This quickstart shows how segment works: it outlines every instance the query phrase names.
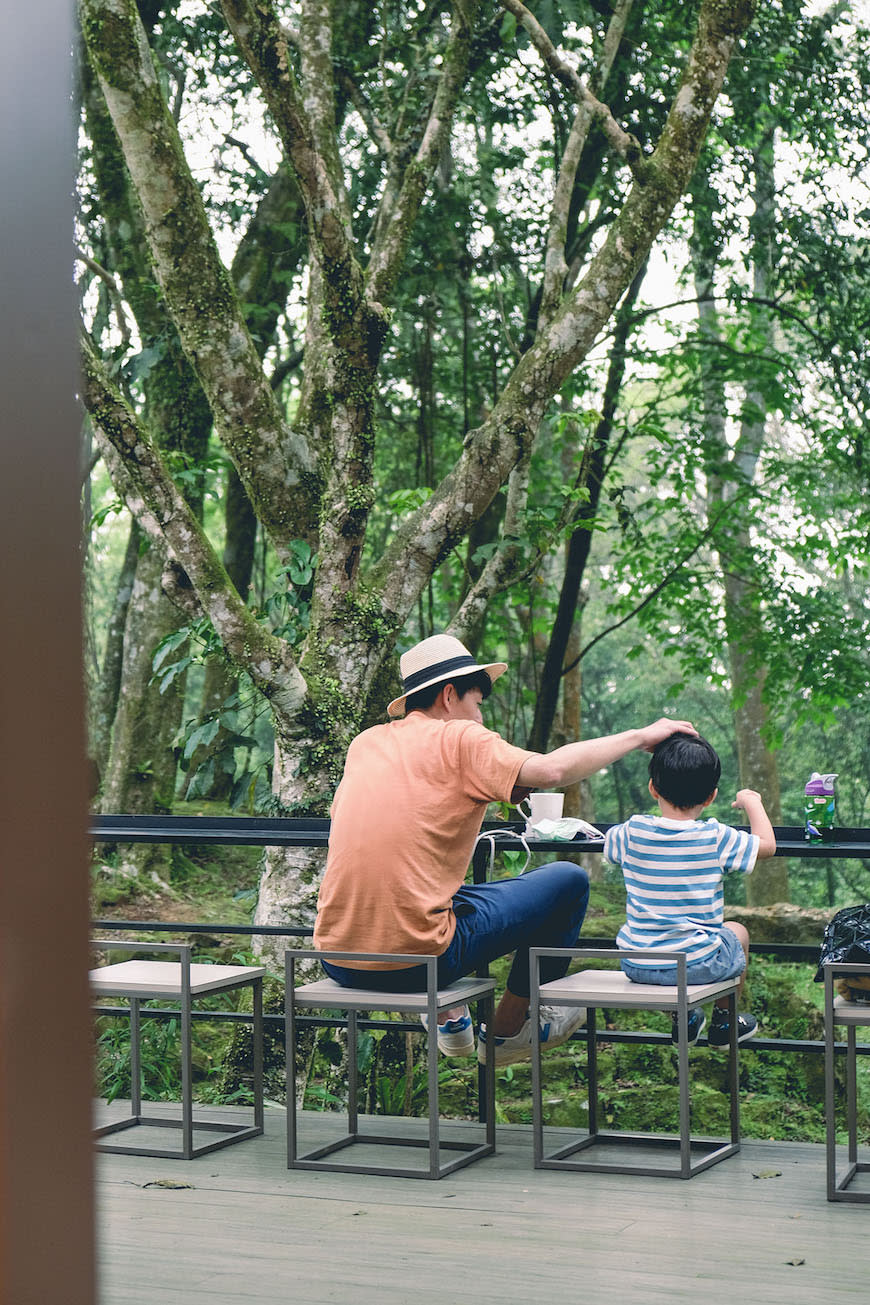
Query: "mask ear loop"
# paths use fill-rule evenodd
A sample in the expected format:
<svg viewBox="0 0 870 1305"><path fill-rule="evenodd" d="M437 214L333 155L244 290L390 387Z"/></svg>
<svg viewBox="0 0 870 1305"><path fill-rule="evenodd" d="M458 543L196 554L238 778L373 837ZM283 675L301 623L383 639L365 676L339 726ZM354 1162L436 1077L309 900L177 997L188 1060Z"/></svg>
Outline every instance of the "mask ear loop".
<svg viewBox="0 0 870 1305"><path fill-rule="evenodd" d="M507 838L516 839L522 846L527 856L518 874L523 874L529 865L531 854L528 844L524 835L512 830L504 830L497 833L488 831L480 833L475 841L475 847L480 843L489 843L489 858L486 870L486 881L490 878L494 865L494 859L496 850L495 837L502 839Z"/></svg>

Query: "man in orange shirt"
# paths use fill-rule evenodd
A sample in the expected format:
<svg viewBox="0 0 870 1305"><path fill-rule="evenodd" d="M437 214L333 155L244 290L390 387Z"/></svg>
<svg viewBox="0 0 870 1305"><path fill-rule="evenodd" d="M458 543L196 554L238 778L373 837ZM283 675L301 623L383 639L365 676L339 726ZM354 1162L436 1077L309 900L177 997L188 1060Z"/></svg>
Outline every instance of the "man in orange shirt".
<svg viewBox="0 0 870 1305"><path fill-rule="evenodd" d="M404 693L388 706L390 717L405 717L367 730L353 740L333 803L328 861L320 891L314 941L323 950L437 955L439 988L513 951L514 958L492 1031L497 1066L531 1057L529 948L575 946L588 901L588 879L581 867L560 860L515 878L466 886L466 873L488 803L495 801L517 802L531 790L573 784L639 747L648 751L675 731L695 732L689 723L663 719L645 729L569 744L543 755L514 747L483 725L481 704L490 694L492 682L508 669L505 663L479 664L457 639L438 634L416 645L400 659ZM337 965L323 961L326 972L344 986L404 992L425 990L426 966ZM475 1048L469 1011L462 1007L445 1013L437 1036L444 1053L468 1056ZM544 1045L555 1046L569 1038L584 1018L582 1009L543 1008L540 1034ZM567 963L554 960L541 964L544 982L563 976Z"/></svg>

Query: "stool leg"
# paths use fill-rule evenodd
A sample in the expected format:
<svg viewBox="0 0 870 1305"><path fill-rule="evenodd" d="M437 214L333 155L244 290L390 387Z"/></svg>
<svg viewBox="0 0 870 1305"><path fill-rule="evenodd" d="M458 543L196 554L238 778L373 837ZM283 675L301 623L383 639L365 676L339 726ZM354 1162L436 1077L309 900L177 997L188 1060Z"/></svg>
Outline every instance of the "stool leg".
<svg viewBox="0 0 870 1305"><path fill-rule="evenodd" d="M131 1075L131 1110L132 1116L137 1118L141 1116L141 1036L140 1003L138 998L132 997L130 1001Z"/></svg>
<svg viewBox="0 0 870 1305"><path fill-rule="evenodd" d="M849 1024L847 1028L847 1106L848 1128L848 1159L851 1166L857 1163L857 1080L856 1057L856 1026Z"/></svg>
<svg viewBox="0 0 870 1305"><path fill-rule="evenodd" d="M295 1003L294 999L295 985L295 968L294 959L288 955L285 961L285 1050L287 1155L288 1168L293 1167L297 1153L296 1080L296 1063L295 1059L296 1039Z"/></svg>
<svg viewBox="0 0 870 1305"><path fill-rule="evenodd" d="M536 1169L541 1166L543 1159L543 1094L540 1039L539 1035L540 1021L539 974L535 973L532 977L530 1005L531 1041L531 1080L532 1102L533 1144L533 1165ZM494 1060L494 1036L489 1036L487 1044L487 1058L492 1043Z"/></svg>
<svg viewBox="0 0 870 1305"><path fill-rule="evenodd" d="M487 1125L487 1137L489 1121L489 1081L488 1056L489 1046L492 1041L492 1034L487 1040L487 1065L477 1064L478 1119L479 1123ZM485 1024L489 1031L492 1027L494 1005L493 1001L486 999L480 999L474 1005L474 1017L479 1028L481 1023ZM482 971L478 971L478 977L486 977ZM475 849L476 856L479 849Z"/></svg>
<svg viewBox="0 0 870 1305"><path fill-rule="evenodd" d="M438 1017L431 1018L432 1012L430 1002L429 1025L427 1034L429 1134L429 1170L430 1178L437 1179L440 1171L439 1140L439 1106L438 1061L439 1054L437 1038Z"/></svg>
<svg viewBox="0 0 870 1305"><path fill-rule="evenodd" d="M825 1024L824 1029L825 1051L825 1108L826 1142L827 1196L828 1201L836 1200L836 1142L834 1076L834 1028L831 975L825 977Z"/></svg>
<svg viewBox="0 0 870 1305"><path fill-rule="evenodd" d="M349 1009L347 1023L348 1086L348 1133L352 1136L358 1136L358 1049L357 1012Z"/></svg>
<svg viewBox="0 0 870 1305"><path fill-rule="evenodd" d="M730 1100L731 1141L736 1144L740 1137L739 1114L739 1073L737 1035L737 1006L736 991L729 997L729 1019L732 1035L729 1046L728 1077Z"/></svg>
<svg viewBox="0 0 870 1305"><path fill-rule="evenodd" d="M182 1082L182 1149L184 1159L191 1159L193 1155L193 1122L192 1089L191 1002L189 987L182 1000L181 1011L181 1060Z"/></svg>
<svg viewBox="0 0 870 1305"><path fill-rule="evenodd" d="M495 1054L494 1035L488 1038L486 1049L485 1084L486 1088L485 1106L486 1144L495 1147L495 1067L494 1060ZM495 1012L495 997L493 991L486 999L484 1005L487 1029L493 1029Z"/></svg>
<svg viewBox="0 0 870 1305"><path fill-rule="evenodd" d="M262 1130L264 1126L264 1114L263 1055L263 990L262 977L254 980L252 997L253 1011L252 1031L253 1045L253 1080L254 1102L254 1126Z"/></svg>
<svg viewBox="0 0 870 1305"><path fill-rule="evenodd" d="M682 1007L679 1014L678 1060L680 1151L680 1177L687 1180L691 1175L690 1097L689 1092L689 1060L687 1030L687 1011Z"/></svg>
<svg viewBox="0 0 870 1305"><path fill-rule="evenodd" d="M587 1010L587 1066L588 1130L591 1137L598 1133L598 1103L597 1038L596 1034L597 1008L591 1005Z"/></svg>

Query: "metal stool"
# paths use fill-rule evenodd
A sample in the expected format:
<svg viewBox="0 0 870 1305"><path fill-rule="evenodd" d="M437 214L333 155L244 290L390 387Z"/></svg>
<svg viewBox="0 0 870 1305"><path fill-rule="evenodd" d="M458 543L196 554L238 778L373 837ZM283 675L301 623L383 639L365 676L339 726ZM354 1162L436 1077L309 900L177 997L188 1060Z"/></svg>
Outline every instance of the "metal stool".
<svg viewBox="0 0 870 1305"><path fill-rule="evenodd" d="M323 1170L415 1178L438 1179L494 1152L495 1088L493 1043L488 1044L485 1083L485 1140L481 1142L446 1140L440 1137L437 1026L439 1011L470 1001L482 1002L487 1025L491 1028L494 1011L494 980L465 978L441 990L437 988L437 956L289 950L285 953L286 979L287 1135L289 1168ZM399 1012L427 1015L428 1087L428 1136L418 1137L382 1131L362 1132L357 1108L357 1014L370 1011ZM298 1148L296 1093L296 1009L330 1009L347 1011L348 1049L348 1108L347 1133L337 1140L301 1154ZM398 993L346 988L327 978L295 987L295 963L323 959L339 964L358 961L427 965L427 987L424 993ZM428 1148L428 1167L390 1166L324 1159L332 1153L355 1144ZM440 1151L462 1152L458 1157L442 1162Z"/></svg>
<svg viewBox="0 0 870 1305"><path fill-rule="evenodd" d="M682 953L655 952L657 964L677 964L678 982L674 987L632 983L620 970L585 970L548 983L540 984L540 960L544 957L590 960L649 957L650 952L573 948L569 949L530 949L532 982L531 993L533 1133L535 1168L596 1172L612 1172L688 1179L740 1150L736 1006L737 978L706 985L686 985L686 956ZM681 1036L677 1049L680 1110L680 1135L666 1135L599 1131L598 1123L596 1009L600 1007L628 1010L655 1010L676 1013ZM540 1028L540 1002L558 1006L578 1006L587 1008L588 1133L544 1155ZM727 995L731 1034L728 1067L728 1082L730 1101L730 1140L692 1137L690 1129L690 1101L687 1029L689 1011L705 1003ZM679 1149L679 1167L570 1159L576 1153L598 1144L632 1143ZM705 1152L702 1159L693 1161L692 1148Z"/></svg>
<svg viewBox="0 0 870 1305"><path fill-rule="evenodd" d="M182 1149L168 1149L144 1145L126 1146L98 1143L97 1150L114 1153L190 1159L263 1133L263 1040L262 999L263 967L191 964L191 945L185 944L93 940L92 946L105 950L168 952L178 955L179 962L136 960L103 966L90 972L90 988L95 995L128 997L130 1001L131 1049L131 1116L93 1130L97 1138L139 1125L182 1130ZM193 997L251 985L253 994L253 1124L194 1119L192 1093L191 1017ZM181 1118L142 1115L140 1074L140 1001L161 998L180 1001L181 1055ZM226 1134L219 1140L194 1146L193 1129Z"/></svg>
<svg viewBox="0 0 870 1305"><path fill-rule="evenodd" d="M825 1003L825 1101L826 1125L827 1200L860 1203L870 1202L870 1191L847 1191L854 1175L870 1171L870 1161L859 1162L858 1157L857 1126L857 1095L856 1026L870 1026L870 1005L850 1001L834 992L834 978L854 974L868 975L867 964L833 963L824 965ZM837 1177L834 1062L835 1052L835 1024L844 1024L847 1030L846 1059L846 1101L848 1144L848 1166L841 1179Z"/></svg>

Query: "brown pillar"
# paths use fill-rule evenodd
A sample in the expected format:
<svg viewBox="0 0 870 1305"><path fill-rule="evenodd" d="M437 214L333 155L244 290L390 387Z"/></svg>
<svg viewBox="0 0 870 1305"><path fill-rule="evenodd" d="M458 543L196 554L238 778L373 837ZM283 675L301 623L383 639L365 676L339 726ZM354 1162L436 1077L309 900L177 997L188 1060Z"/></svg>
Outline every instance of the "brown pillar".
<svg viewBox="0 0 870 1305"><path fill-rule="evenodd" d="M0 197L0 561L0 1144L0 1302L4 1305L91 1305L95 1298L92 1194L90 1026L87 987L87 787L84 757L79 560L79 427L72 247L75 132L71 101L74 6L70 0L32 0L17 7L0 46L0 151L4 177Z"/></svg>

